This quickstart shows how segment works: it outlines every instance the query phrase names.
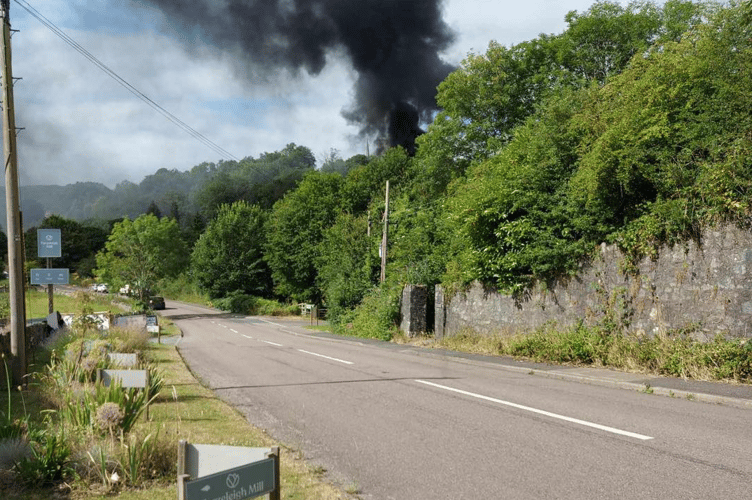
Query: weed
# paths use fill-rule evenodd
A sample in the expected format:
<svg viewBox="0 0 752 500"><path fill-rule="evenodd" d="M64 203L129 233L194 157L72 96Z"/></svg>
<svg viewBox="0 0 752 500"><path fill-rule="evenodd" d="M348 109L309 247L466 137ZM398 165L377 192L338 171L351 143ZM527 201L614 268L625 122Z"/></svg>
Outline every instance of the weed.
<svg viewBox="0 0 752 500"><path fill-rule="evenodd" d="M354 482L350 482L344 486L344 491L347 493L351 495L355 495L359 493L360 493L360 487Z"/></svg>

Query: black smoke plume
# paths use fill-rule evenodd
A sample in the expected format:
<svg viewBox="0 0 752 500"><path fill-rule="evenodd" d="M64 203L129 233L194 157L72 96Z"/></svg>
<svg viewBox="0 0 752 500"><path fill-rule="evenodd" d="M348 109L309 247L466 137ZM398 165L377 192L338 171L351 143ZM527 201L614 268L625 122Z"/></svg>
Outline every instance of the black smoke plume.
<svg viewBox="0 0 752 500"><path fill-rule="evenodd" d="M439 54L453 42L453 34L442 18L442 0L139 0L157 6L183 36L196 36L224 50L237 51L249 66L271 70L283 68L297 72L303 70L315 76L324 68L328 54L345 52L357 74L354 92L354 103L342 112L345 118L360 126L361 133L389 146L401 145L413 153L421 119L429 122L431 112L436 109L435 96L437 86L453 68L440 59Z"/></svg>

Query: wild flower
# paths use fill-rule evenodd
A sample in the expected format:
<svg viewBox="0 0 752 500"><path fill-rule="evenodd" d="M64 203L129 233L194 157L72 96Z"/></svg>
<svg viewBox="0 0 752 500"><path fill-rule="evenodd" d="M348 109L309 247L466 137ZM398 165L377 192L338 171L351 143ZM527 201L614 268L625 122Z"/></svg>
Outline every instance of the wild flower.
<svg viewBox="0 0 752 500"><path fill-rule="evenodd" d="M98 426L103 430L112 432L122 424L125 415L123 410L117 403L111 402L106 402L97 409L95 418Z"/></svg>

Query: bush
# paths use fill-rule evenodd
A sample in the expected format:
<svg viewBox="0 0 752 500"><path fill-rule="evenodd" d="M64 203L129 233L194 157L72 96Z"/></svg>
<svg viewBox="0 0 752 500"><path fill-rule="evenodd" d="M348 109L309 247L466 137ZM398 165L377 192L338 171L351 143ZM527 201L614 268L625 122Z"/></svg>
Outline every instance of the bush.
<svg viewBox="0 0 752 500"><path fill-rule="evenodd" d="M235 292L225 297L212 302L214 306L222 310L240 314L257 315L284 316L299 315L298 307L294 305L285 305L273 300L266 299L244 294L241 292Z"/></svg>
<svg viewBox="0 0 752 500"><path fill-rule="evenodd" d="M399 285L375 287L363 300L355 310L341 315L333 326L335 332L362 337L375 338L388 341L393 338L398 329L400 298Z"/></svg>

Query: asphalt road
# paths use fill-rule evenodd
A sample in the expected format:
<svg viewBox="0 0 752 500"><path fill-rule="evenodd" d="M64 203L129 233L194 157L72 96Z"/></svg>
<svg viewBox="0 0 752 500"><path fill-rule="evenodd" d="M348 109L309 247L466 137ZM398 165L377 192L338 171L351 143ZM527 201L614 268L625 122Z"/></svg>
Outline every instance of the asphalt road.
<svg viewBox="0 0 752 500"><path fill-rule="evenodd" d="M752 487L752 414L751 410L576 383L506 370L494 363L433 354L390 344L320 336L303 328L304 324L216 313L212 310L168 301L164 314L172 317L185 333L177 346L193 371L222 398L244 413L252 424L265 429L278 440L303 451L309 460L326 468L333 479L348 488L358 488L362 499L689 499L750 498Z"/></svg>

